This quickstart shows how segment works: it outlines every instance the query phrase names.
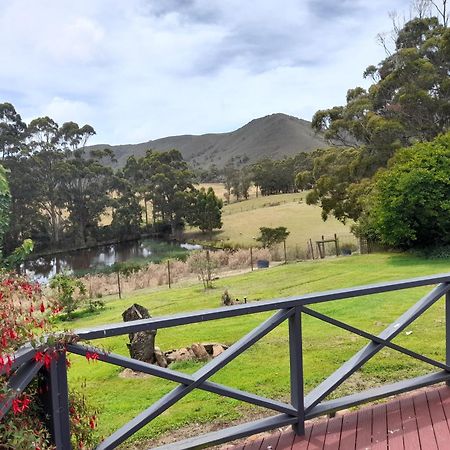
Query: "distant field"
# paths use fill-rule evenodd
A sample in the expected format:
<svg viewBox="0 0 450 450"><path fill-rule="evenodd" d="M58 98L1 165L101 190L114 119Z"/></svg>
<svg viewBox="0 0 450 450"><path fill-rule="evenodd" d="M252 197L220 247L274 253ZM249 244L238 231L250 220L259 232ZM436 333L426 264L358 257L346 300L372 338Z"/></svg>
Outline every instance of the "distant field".
<svg viewBox="0 0 450 450"><path fill-rule="evenodd" d="M350 235L350 225L344 225L332 217L324 222L321 217L321 208L317 206L312 206L305 203L305 193L284 194L254 198L224 206L222 219L224 227L214 235L214 240L234 243L247 246L255 244L254 237L259 236L259 228L263 226L270 227L286 226L290 234L286 242L288 247L299 246L304 247L308 239L320 239L322 235L331 236L335 233L340 235L342 241L355 239ZM203 235L193 230L185 234L188 238L205 239ZM217 190L217 196L222 191Z"/></svg>

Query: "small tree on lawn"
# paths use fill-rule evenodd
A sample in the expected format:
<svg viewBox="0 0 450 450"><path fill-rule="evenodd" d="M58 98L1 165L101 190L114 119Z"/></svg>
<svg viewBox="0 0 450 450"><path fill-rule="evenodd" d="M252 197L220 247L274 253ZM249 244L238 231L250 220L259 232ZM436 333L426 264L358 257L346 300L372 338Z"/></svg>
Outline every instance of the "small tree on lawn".
<svg viewBox="0 0 450 450"><path fill-rule="evenodd" d="M211 258L209 250L205 251L200 251L192 253L188 259L188 264L191 271L197 274L199 278L202 282L205 289L213 288L212 282L213 274L214 270L217 269L218 265L217 261Z"/></svg>
<svg viewBox="0 0 450 450"><path fill-rule="evenodd" d="M62 309L67 315L68 320L72 317L72 313L78 308L83 300L86 293L86 289L82 281L66 274L58 274L50 281L50 288L56 291L56 297Z"/></svg>
<svg viewBox="0 0 450 450"><path fill-rule="evenodd" d="M210 186L207 191L203 187L195 194L194 205L190 221L191 225L199 227L202 232L209 232L209 238L212 239L212 233L213 229L220 229L222 225L221 217L223 204L222 200L217 197L213 189Z"/></svg>
<svg viewBox="0 0 450 450"><path fill-rule="evenodd" d="M260 242L264 248L269 248L276 244L282 243L286 240L290 233L288 232L286 227L279 227L275 228L265 227L260 227L260 236L255 239Z"/></svg>

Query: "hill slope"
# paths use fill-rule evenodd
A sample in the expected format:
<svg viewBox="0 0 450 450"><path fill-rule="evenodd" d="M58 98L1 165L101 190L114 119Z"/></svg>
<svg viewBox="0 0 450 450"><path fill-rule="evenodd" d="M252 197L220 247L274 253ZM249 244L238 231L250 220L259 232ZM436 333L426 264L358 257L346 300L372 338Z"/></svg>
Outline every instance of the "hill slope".
<svg viewBox="0 0 450 450"><path fill-rule="evenodd" d="M292 155L302 151L310 151L326 145L323 137L314 133L309 122L286 114L277 113L253 120L237 130L231 132L200 135L190 135L172 136L137 144L111 146L107 145L96 145L88 148L111 148L115 153L119 166L123 166L130 155L142 156L147 149L164 150L176 149L180 151L184 159L197 167L206 168L213 164L222 167L233 158L237 163L246 161L251 162L267 157L277 159L287 155Z"/></svg>

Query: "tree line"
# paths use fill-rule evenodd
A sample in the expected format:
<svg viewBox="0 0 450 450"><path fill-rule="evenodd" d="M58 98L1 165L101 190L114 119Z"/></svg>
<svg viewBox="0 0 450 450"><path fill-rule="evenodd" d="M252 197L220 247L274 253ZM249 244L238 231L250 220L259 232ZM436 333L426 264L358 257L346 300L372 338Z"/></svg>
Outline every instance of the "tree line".
<svg viewBox="0 0 450 450"><path fill-rule="evenodd" d="M7 220L0 225L6 229L3 247L9 253L26 239L32 239L38 248L53 249L93 245L100 242L137 237L143 232L176 235L187 223L206 231L221 227L221 215L222 201L216 197L212 190L194 189L194 176L178 151L158 152L150 150L141 158L130 157L123 169L115 171L110 167L115 155L109 149L93 150L86 147L88 141L96 132L90 125L80 126L72 121L59 125L49 117L40 117L26 124L11 103L2 103L0 107L0 157L9 185L9 195L0 200L7 203L8 211ZM151 223L148 216L151 210Z"/></svg>

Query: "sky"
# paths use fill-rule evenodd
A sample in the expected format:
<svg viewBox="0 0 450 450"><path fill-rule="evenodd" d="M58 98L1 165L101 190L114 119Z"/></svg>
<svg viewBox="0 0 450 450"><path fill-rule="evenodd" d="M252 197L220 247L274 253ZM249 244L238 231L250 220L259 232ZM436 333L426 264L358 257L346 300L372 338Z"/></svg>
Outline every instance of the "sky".
<svg viewBox="0 0 450 450"><path fill-rule="evenodd" d="M61 124L66 121L92 125L98 133L89 143L136 143L171 135L232 131L255 118L279 112L310 120L315 111L344 103L347 89L370 84L361 76L367 65L379 63L386 55L376 40L376 34L392 29L389 12L395 10L404 15L409 15L409 0L63 0L0 0L0 27L2 38L0 57L0 102L11 102L26 122L40 116L49 116Z"/></svg>

